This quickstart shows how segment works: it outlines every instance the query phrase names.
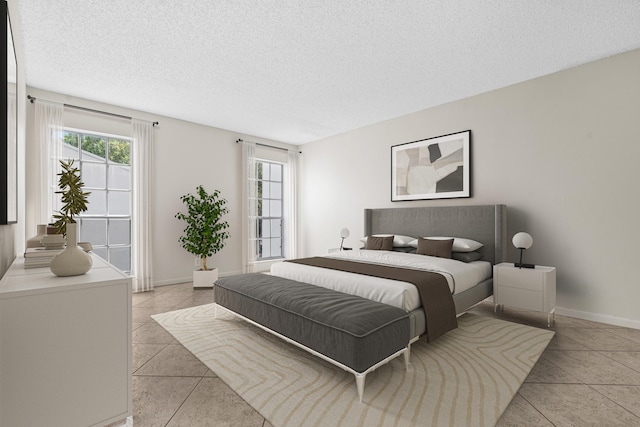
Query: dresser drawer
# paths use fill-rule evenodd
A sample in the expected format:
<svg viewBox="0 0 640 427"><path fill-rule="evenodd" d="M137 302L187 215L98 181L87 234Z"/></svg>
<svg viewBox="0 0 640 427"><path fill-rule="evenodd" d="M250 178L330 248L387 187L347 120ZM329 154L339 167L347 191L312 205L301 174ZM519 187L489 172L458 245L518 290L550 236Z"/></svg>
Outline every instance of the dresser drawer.
<svg viewBox="0 0 640 427"><path fill-rule="evenodd" d="M499 303L508 306L514 306L530 310L543 311L544 306L543 293L538 291L530 291L532 290L514 288L503 286L501 286L495 290Z"/></svg>
<svg viewBox="0 0 640 427"><path fill-rule="evenodd" d="M544 275L534 269L504 268L499 268L497 271L497 278L500 286L506 286L514 288L536 291L540 291L543 289Z"/></svg>

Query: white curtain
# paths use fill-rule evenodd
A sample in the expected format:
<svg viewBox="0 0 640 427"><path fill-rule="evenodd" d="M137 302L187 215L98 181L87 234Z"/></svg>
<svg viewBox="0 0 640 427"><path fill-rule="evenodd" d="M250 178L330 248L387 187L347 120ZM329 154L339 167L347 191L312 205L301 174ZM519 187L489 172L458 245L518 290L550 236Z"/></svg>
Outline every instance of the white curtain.
<svg viewBox="0 0 640 427"><path fill-rule="evenodd" d="M59 209L55 192L57 188L58 174L61 170L59 162L62 155L62 147L64 135L64 104L37 99L35 103L36 112L35 117L40 151L39 166L40 196L37 201L37 224L45 224L51 221L53 212Z"/></svg>
<svg viewBox="0 0 640 427"><path fill-rule="evenodd" d="M256 249L256 219L258 215L257 208L256 160L255 156L256 144L248 141L242 141L242 168L243 184L242 188L243 214L243 219L244 223L242 236L243 240L243 272L248 273L255 272L257 256Z"/></svg>
<svg viewBox="0 0 640 427"><path fill-rule="evenodd" d="M133 205L132 238L132 258L133 292L140 292L153 290L152 271L152 234L151 230L152 218L152 157L153 123L133 118L132 123L132 155L133 177Z"/></svg>
<svg viewBox="0 0 640 427"><path fill-rule="evenodd" d="M295 150L288 150L288 162L286 168L284 183L284 233L285 241L284 254L285 258L290 259L297 258L297 188L298 170L299 152Z"/></svg>

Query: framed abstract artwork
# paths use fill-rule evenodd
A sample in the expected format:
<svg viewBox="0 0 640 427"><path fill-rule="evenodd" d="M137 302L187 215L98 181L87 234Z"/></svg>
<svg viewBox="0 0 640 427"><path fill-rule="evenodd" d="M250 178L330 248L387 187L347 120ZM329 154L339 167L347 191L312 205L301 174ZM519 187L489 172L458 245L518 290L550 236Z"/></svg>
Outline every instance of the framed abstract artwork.
<svg viewBox="0 0 640 427"><path fill-rule="evenodd" d="M470 150L471 130L421 140L397 145L391 147L391 201L400 201L470 197Z"/></svg>

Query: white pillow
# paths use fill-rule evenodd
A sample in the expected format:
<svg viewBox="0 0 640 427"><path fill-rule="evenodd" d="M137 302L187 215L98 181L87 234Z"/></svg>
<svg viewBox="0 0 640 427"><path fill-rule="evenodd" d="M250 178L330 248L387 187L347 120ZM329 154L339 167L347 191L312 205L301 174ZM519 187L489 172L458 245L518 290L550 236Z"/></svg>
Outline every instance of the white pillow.
<svg viewBox="0 0 640 427"><path fill-rule="evenodd" d="M459 238L455 237L453 243L452 252L471 252L476 250L482 247L483 245L482 243L469 239L463 238ZM430 237L423 237L427 239L438 240L445 240L453 238L451 237L436 237L428 236ZM416 239L412 241L407 245L417 248L418 244L418 240Z"/></svg>
<svg viewBox="0 0 640 427"><path fill-rule="evenodd" d="M394 235L393 246L396 247L410 247L409 243L414 240L418 241L414 237L401 235ZM390 236L393 234L375 234L371 237L385 237ZM360 239L361 243L366 244L367 236Z"/></svg>

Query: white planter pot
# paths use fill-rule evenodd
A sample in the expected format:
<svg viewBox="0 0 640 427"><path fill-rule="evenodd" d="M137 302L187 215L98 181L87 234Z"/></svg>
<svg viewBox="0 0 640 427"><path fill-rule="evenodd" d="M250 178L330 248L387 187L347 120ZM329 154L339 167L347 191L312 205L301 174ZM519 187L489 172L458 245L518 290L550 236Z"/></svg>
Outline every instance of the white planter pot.
<svg viewBox="0 0 640 427"><path fill-rule="evenodd" d="M213 284L218 278L218 268L207 270L195 270L193 273L193 288L213 288Z"/></svg>

